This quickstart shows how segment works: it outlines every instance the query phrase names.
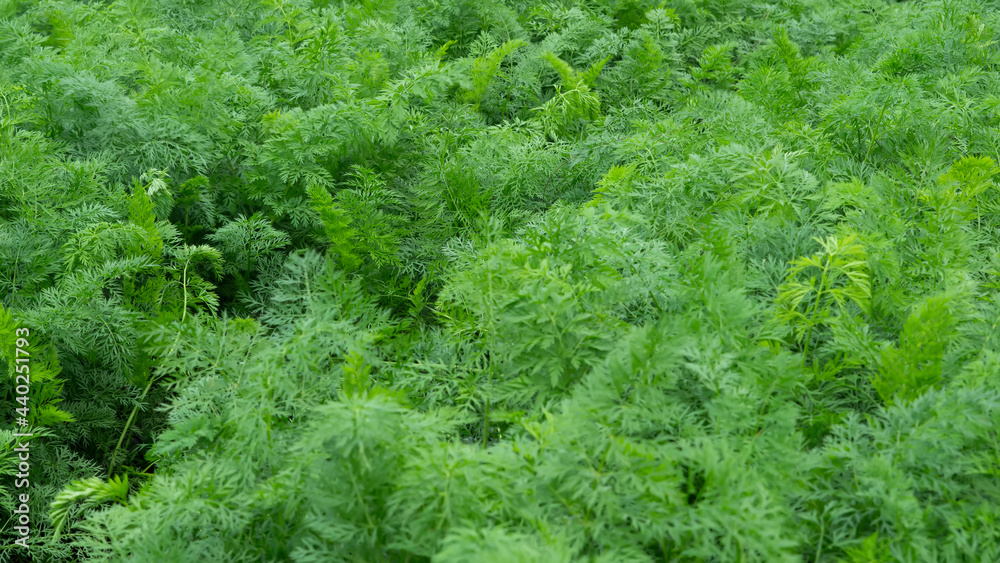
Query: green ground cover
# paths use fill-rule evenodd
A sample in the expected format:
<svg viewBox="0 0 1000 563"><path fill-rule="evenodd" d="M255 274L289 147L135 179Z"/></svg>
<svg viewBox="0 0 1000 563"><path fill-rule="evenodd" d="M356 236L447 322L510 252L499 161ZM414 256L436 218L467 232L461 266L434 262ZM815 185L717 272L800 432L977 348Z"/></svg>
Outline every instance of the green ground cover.
<svg viewBox="0 0 1000 563"><path fill-rule="evenodd" d="M693 561L764 562L1000 561L1000 14L996 1L670 0L226 0L1 0L0 16L0 351L6 384L0 388L0 561L591 562ZM18 348L30 353L30 403L17 402ZM30 488L17 488L20 436L31 431ZM29 492L30 547L16 545L19 495Z"/></svg>

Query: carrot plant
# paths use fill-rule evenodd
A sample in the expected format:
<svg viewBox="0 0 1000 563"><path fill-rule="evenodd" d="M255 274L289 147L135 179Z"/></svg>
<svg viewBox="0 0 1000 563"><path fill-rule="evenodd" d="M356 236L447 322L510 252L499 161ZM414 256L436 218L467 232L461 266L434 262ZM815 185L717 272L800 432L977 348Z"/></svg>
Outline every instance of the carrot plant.
<svg viewBox="0 0 1000 563"><path fill-rule="evenodd" d="M756 0L241 0L235 2L20 0L0 3L0 359L0 561L593 562L629 561L951 562L999 560L1000 386L1000 135L1000 14L985 0L872 1Z"/></svg>

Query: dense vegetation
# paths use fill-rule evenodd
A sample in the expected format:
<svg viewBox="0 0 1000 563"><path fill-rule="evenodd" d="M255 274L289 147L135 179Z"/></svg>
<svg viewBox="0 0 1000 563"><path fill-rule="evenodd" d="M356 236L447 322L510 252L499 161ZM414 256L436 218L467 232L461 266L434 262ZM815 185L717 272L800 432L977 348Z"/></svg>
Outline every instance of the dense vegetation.
<svg viewBox="0 0 1000 563"><path fill-rule="evenodd" d="M883 0L315 0L4 0L0 7L0 338L8 383L0 393L0 509L5 519L0 561L433 561L437 562L844 561L1000 561L1000 56L998 3L969 0L890 2ZM13 545L16 471L15 341L22 326L31 329L31 537L29 550Z"/></svg>

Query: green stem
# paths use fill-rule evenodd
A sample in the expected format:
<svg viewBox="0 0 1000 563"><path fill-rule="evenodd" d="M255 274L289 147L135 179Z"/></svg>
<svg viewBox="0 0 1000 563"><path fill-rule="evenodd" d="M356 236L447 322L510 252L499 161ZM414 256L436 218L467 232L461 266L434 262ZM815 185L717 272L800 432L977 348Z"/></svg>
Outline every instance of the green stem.
<svg viewBox="0 0 1000 563"><path fill-rule="evenodd" d="M113 471L117 461L117 457L124 439L131 425L135 418L142 401L148 393L156 378L151 373L149 380L126 422L112 455L108 473L109 477L113 475ZM180 336L179 331L173 343L169 354L173 353Z"/></svg>
<svg viewBox="0 0 1000 563"><path fill-rule="evenodd" d="M484 450L488 447L489 429L488 424L488 420L490 412L490 400L488 395L486 401L483 418L483 427L482 432L483 436L482 441L482 446Z"/></svg>
<svg viewBox="0 0 1000 563"><path fill-rule="evenodd" d="M185 262L185 266L183 271L182 282L183 306L183 310L182 314L181 323L183 323L186 317L187 305L187 301L186 278L188 266L190 261L190 256Z"/></svg>
<svg viewBox="0 0 1000 563"><path fill-rule="evenodd" d="M885 105L881 110L875 127L871 131L871 137L867 151L864 159L865 163L867 163L875 143L876 143L878 132L882 124L885 113L889 106Z"/></svg>
<svg viewBox="0 0 1000 563"><path fill-rule="evenodd" d="M492 379L495 355L494 350L488 348L489 358L487 368L487 390L485 407L483 412L482 449L488 448L489 432L489 425L488 420L491 408L490 395L492 392ZM488 288L488 293L486 330L489 331L489 336L492 341L493 331L493 283L492 266L487 276ZM490 234L492 239L492 231Z"/></svg>
<svg viewBox="0 0 1000 563"><path fill-rule="evenodd" d="M824 535L825 535L825 520L823 519L823 515L821 515L820 520L820 535L819 540L817 546L817 550L815 559L815 563L819 563L821 559Z"/></svg>
<svg viewBox="0 0 1000 563"><path fill-rule="evenodd" d="M114 451L111 457L111 462L108 473L109 477L113 475L113 471L116 463L118 454L124 438L132 423L137 413L140 404L150 389L155 378L150 377L149 381L146 386L137 403L134 407L125 425L117 443Z"/></svg>
<svg viewBox="0 0 1000 563"><path fill-rule="evenodd" d="M803 367L805 367L807 361L812 332L815 325L815 315L821 301L821 297L825 292L827 281L827 274L829 266L829 260L827 260L823 270L820 286L817 292L815 303L809 315L809 326L806 337L803 353Z"/></svg>

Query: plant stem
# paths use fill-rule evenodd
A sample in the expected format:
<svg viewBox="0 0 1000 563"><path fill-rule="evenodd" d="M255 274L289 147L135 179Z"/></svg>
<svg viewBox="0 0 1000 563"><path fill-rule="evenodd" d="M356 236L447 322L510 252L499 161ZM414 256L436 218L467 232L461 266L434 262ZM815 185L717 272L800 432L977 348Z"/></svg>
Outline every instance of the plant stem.
<svg viewBox="0 0 1000 563"><path fill-rule="evenodd" d="M109 477L113 475L113 471L117 460L117 456L125 436L131 425L137 413L140 404L150 389L153 382L154 378L151 376L145 388L139 398L137 403L134 407L125 425L117 443L114 451L111 457L111 462L108 473Z"/></svg>
<svg viewBox="0 0 1000 563"><path fill-rule="evenodd" d="M113 475L113 471L116 465L118 453L125 437L132 423L143 400L149 391L156 378L151 373L149 380L126 422L112 455L108 473L109 477ZM180 336L179 331L167 355L173 353Z"/></svg>
<svg viewBox="0 0 1000 563"><path fill-rule="evenodd" d="M812 332L815 325L815 315L820 303L822 296L825 292L827 281L827 273L830 265L829 258L825 263L821 279L820 286L817 292L815 303L809 315L809 329L808 327L803 353L803 368L806 364L808 355Z"/></svg>

